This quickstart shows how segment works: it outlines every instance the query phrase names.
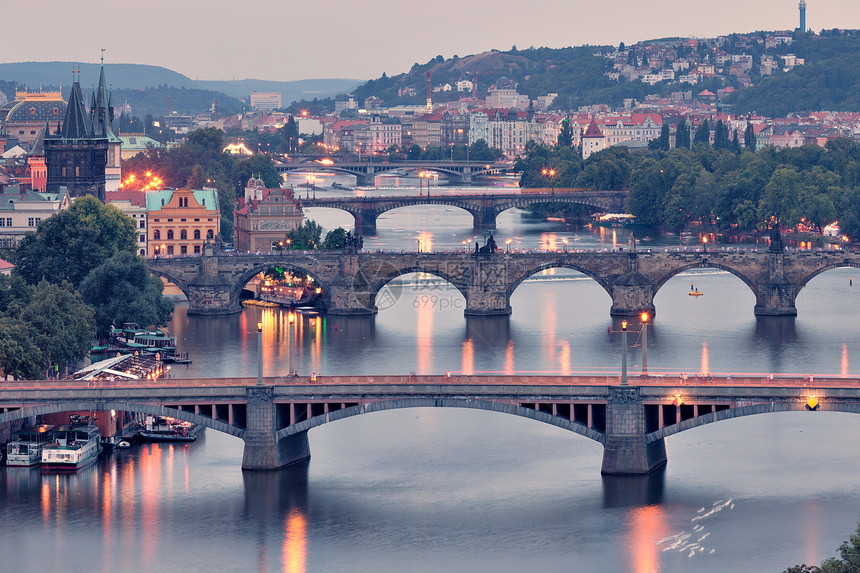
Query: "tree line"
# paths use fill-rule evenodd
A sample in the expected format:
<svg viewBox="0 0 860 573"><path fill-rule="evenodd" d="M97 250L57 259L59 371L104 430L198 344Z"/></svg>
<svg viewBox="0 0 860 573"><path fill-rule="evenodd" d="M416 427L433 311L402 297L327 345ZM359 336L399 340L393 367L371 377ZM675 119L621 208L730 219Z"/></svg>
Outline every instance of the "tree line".
<svg viewBox="0 0 860 573"><path fill-rule="evenodd" d="M693 225L700 225L719 232L748 232L764 229L777 223L784 228L793 228L801 222L818 230L838 219L843 234L855 239L860 238L860 143L845 138L829 141L824 148L814 145L780 149L769 146L754 152L738 140L718 150L703 141L693 141L692 148L633 150L620 146L610 147L582 160L577 148L528 144L525 157L516 163L515 169L521 173L521 186L602 189L629 189L627 208L642 223L679 231Z"/></svg>
<svg viewBox="0 0 860 573"><path fill-rule="evenodd" d="M173 302L163 297L163 284L159 278L151 276L144 261L136 256L137 230L134 221L111 205L104 205L91 195L75 199L69 208L40 222L35 233L28 233L11 254L16 266L11 276L0 275L0 368L4 374L18 378L35 379L64 374L86 356L94 341L109 334L111 326L120 326L125 322L156 326L165 325L173 313Z"/></svg>

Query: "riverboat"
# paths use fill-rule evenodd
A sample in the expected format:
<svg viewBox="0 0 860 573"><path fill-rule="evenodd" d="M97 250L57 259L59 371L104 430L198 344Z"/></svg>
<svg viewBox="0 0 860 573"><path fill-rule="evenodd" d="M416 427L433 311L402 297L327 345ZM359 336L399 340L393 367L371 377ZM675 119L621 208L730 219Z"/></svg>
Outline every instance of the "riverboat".
<svg viewBox="0 0 860 573"><path fill-rule="evenodd" d="M162 358L172 356L176 353L176 337L162 330L149 331L141 328L135 323L124 323L122 328L111 327L110 338L112 343L118 347L133 351L151 353L158 353Z"/></svg>
<svg viewBox="0 0 860 573"><path fill-rule="evenodd" d="M71 415L70 424L61 426L52 432L53 440L45 444L42 449L41 466L42 471L74 471L88 466L96 461L102 450L101 437L98 427L89 416Z"/></svg>
<svg viewBox="0 0 860 573"><path fill-rule="evenodd" d="M40 425L35 427L23 429L13 434L13 439L7 445L7 465L12 466L30 466L37 465L41 462L42 450L43 446L51 440L54 426L50 425Z"/></svg>
<svg viewBox="0 0 860 573"><path fill-rule="evenodd" d="M635 223L635 216L630 214L622 213L607 213L595 217L595 223L600 226L617 227L625 227Z"/></svg>
<svg viewBox="0 0 860 573"><path fill-rule="evenodd" d="M144 442L192 442L196 441L197 426L194 424L177 420L170 418L159 417L150 415L146 417L143 429L138 432L138 440Z"/></svg>

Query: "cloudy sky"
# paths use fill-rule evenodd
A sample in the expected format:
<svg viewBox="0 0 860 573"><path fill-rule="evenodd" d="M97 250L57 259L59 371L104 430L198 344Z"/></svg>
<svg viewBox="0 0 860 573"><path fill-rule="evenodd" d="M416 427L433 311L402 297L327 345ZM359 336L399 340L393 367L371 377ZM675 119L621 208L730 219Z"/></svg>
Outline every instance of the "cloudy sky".
<svg viewBox="0 0 860 573"><path fill-rule="evenodd" d="M316 78L345 78L366 79L405 72L416 62L424 63L438 54L463 56L495 48L558 47L587 44L616 44L670 36L714 36L734 32L796 28L798 24L797 0L650 0L531 0L524 2L481 0L431 0L421 3L405 0L261 0L192 2L185 0L49 0L39 3L23 1L3 3L3 20L24 23L27 33L15 34L16 40L4 42L0 52L1 62L38 61L98 61L101 47L106 49L106 62L151 64L167 67L195 79L216 80L254 78L276 80ZM817 31L823 28L860 28L860 0L807 0L807 26Z"/></svg>

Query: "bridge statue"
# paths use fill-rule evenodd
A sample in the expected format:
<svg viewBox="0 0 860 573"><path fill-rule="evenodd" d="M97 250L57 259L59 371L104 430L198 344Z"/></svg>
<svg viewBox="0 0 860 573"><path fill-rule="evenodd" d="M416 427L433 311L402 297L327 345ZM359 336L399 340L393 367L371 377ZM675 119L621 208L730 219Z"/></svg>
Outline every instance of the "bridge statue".
<svg viewBox="0 0 860 573"><path fill-rule="evenodd" d="M772 226L770 230L770 243L769 252L784 252L784 246L779 227L779 223L778 222Z"/></svg>
<svg viewBox="0 0 860 573"><path fill-rule="evenodd" d="M362 236L357 232L354 236L349 230L346 234L343 250L344 254L355 254L360 251L363 247L363 240Z"/></svg>
<svg viewBox="0 0 860 573"><path fill-rule="evenodd" d="M494 240L492 233L490 233L486 242L485 245L479 248L476 241L476 254L491 254L496 253L498 249L497 245Z"/></svg>

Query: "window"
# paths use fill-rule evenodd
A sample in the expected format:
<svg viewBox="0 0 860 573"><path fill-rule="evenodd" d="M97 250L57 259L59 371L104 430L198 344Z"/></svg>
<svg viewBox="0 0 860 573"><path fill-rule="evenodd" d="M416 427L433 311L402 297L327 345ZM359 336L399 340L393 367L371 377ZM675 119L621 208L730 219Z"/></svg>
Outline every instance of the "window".
<svg viewBox="0 0 860 573"><path fill-rule="evenodd" d="M187 233L186 229L182 229L180 232L180 239L183 240L187 240Z"/></svg>
<svg viewBox="0 0 860 573"><path fill-rule="evenodd" d="M180 248L180 253L183 254L187 254L187 247L186 245L182 245Z"/></svg>
<svg viewBox="0 0 860 573"><path fill-rule="evenodd" d="M0 218L0 227L6 226L5 225L5 223L6 219L4 218Z"/></svg>
<svg viewBox="0 0 860 573"><path fill-rule="evenodd" d="M214 238L214 233L212 229L208 229L210 230L207 230L207 239L209 239L210 240Z"/></svg>
<svg viewBox="0 0 860 573"><path fill-rule="evenodd" d="M140 243L144 243L146 240L146 235L144 234L140 234L139 237L139 241Z"/></svg>
<svg viewBox="0 0 860 573"><path fill-rule="evenodd" d="M12 218L6 218L6 226L8 227L12 227Z"/></svg>
<svg viewBox="0 0 860 573"><path fill-rule="evenodd" d="M171 255L174 254L174 248L172 245L168 245L170 246L167 246L167 254Z"/></svg>
<svg viewBox="0 0 860 573"><path fill-rule="evenodd" d="M161 238L160 230L158 229L157 228L154 232L153 237L154 240L160 240Z"/></svg>
<svg viewBox="0 0 860 573"><path fill-rule="evenodd" d="M182 222L186 222L186 219L185 218L181 218L180 221Z"/></svg>
<svg viewBox="0 0 860 573"><path fill-rule="evenodd" d="M196 254L200 254L201 250L199 245L195 245L194 248L194 253Z"/></svg>
<svg viewBox="0 0 860 573"><path fill-rule="evenodd" d="M172 218L168 218L167 221L168 222L173 222L173 219Z"/></svg>
<svg viewBox="0 0 860 573"><path fill-rule="evenodd" d="M141 256L145 256L145 251L144 249L140 249L139 253L140 255Z"/></svg>
<svg viewBox="0 0 860 573"><path fill-rule="evenodd" d="M194 240L200 240L201 236L200 231L199 229L195 229L193 234Z"/></svg>
<svg viewBox="0 0 860 573"><path fill-rule="evenodd" d="M144 229L146 225L144 220L141 220L139 223L139 228Z"/></svg>
<svg viewBox="0 0 860 573"><path fill-rule="evenodd" d="M171 229L167 231L167 240L173 240L174 238L174 233L172 229Z"/></svg>
<svg viewBox="0 0 860 573"><path fill-rule="evenodd" d="M195 222L199 222L200 220L199 218L195 218L194 220Z"/></svg>
<svg viewBox="0 0 860 573"><path fill-rule="evenodd" d="M35 223L35 219L31 217L31 218L28 219L28 225L29 227L33 227L36 226Z"/></svg>

